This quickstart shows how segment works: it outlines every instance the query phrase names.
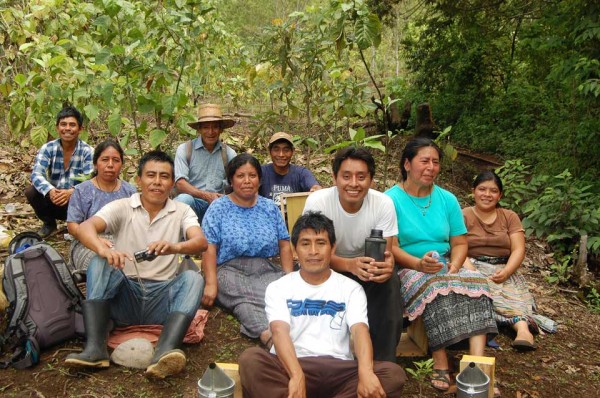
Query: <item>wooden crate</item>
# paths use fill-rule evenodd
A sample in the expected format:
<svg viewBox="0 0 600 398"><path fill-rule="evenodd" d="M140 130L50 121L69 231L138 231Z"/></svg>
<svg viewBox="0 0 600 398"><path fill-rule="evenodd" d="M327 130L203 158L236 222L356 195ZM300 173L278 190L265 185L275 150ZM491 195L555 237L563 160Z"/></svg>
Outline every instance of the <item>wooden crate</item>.
<svg viewBox="0 0 600 398"><path fill-rule="evenodd" d="M420 357L427 356L428 346L428 342L422 318L420 316L411 322L411 323L402 334L401 339L396 350L396 356L411 357Z"/></svg>
<svg viewBox="0 0 600 398"><path fill-rule="evenodd" d="M216 365L224 371L227 375L233 379L235 383L235 387L233 397L236 398L243 398L242 392L242 388L240 380L239 372L239 368L238 364L234 363L216 363Z"/></svg>
<svg viewBox="0 0 600 398"><path fill-rule="evenodd" d="M474 362L490 379L488 398L494 398L495 372L495 357L478 356L464 355L460 362L460 373L472 362Z"/></svg>

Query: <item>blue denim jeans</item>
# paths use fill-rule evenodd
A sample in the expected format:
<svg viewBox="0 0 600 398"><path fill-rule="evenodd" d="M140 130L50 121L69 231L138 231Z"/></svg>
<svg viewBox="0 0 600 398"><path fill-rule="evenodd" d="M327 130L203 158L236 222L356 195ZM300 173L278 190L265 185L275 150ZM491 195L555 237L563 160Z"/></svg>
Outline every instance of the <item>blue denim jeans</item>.
<svg viewBox="0 0 600 398"><path fill-rule="evenodd" d="M202 199L196 198L188 194L180 194L175 197L175 199L173 200L184 203L190 206L198 217L198 221L201 225L205 213L210 203Z"/></svg>
<svg viewBox="0 0 600 398"><path fill-rule="evenodd" d="M199 273L192 271L186 271L172 279L164 281L144 280L140 282L136 279L128 278L119 270L114 268L107 263L106 259L96 256L91 262L87 271L87 300L106 300L110 301L111 317L117 326L140 325L155 325L164 323L169 315L174 312L182 312L193 318L199 308L204 286L204 280Z"/></svg>

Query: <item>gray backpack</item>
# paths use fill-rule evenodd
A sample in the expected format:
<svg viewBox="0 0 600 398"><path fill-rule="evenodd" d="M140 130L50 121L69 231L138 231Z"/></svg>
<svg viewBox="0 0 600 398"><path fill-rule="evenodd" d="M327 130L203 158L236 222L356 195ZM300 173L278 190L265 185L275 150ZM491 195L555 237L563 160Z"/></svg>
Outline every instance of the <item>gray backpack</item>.
<svg viewBox="0 0 600 398"><path fill-rule="evenodd" d="M84 298L76 285L61 255L47 243L41 242L32 245L19 252L10 255L6 260L2 284L9 303L8 314L9 321L3 340L4 345L14 350L11 360L0 362L0 368L11 366L20 369L35 365L39 360L39 350L75 337L84 335L81 305Z"/></svg>

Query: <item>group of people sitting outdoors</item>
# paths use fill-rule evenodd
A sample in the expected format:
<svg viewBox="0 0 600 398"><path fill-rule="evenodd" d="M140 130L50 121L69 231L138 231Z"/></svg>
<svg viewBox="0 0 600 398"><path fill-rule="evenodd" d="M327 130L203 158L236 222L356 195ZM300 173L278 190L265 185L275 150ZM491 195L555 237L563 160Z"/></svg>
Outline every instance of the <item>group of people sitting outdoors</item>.
<svg viewBox="0 0 600 398"><path fill-rule="evenodd" d="M447 391L452 381L446 347L468 339L471 355L483 355L487 339L498 333L497 325L511 325L517 333L512 347L524 351L535 349L534 301L518 271L525 254L524 230L516 213L498 206L503 187L498 175L487 170L473 180L474 206L461 210L457 197L435 184L443 153L429 138L412 138L405 147L400 160L401 182L382 193L372 188L377 164L365 148L349 147L339 150L332 161L333 187L323 188L307 168L290 164L295 149L291 135L278 131L269 139L270 164L262 165L249 153L237 153L219 138L222 132L236 123L223 115L218 105L202 104L198 112L199 121L190 124L199 137L178 146L174 160L162 151L152 150L141 157L137 171L137 189L119 178L124 161L122 148L113 139L101 142L93 149L78 137L83 127L81 114L71 106L60 111L56 124L59 138L44 145L37 155L26 197L43 225L39 232L44 238L56 230L56 219L65 220L72 236L71 261L76 269L87 272L86 298L83 308L86 338L84 352L67 355L66 363L74 366L109 367L107 340L111 322L117 326L158 324L164 325L146 374L160 379L178 373L184 369L187 357L179 347L197 309L217 304L232 312L240 322L242 333L261 342L262 348L247 349L239 359L241 381L245 396L281 396L399 397L407 375L395 361L404 319L422 317L434 362L432 386ZM288 231L278 204L282 193L311 192L292 231ZM381 230L386 246L383 260L365 256L365 240L373 230ZM179 255L201 256L202 273L179 269ZM77 185L79 177L88 174L93 177Z"/></svg>

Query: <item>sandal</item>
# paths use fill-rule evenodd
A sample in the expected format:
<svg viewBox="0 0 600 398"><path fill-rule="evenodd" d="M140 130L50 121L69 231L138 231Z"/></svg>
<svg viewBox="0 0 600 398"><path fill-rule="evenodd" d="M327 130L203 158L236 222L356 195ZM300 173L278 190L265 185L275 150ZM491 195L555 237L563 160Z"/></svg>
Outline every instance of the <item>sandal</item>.
<svg viewBox="0 0 600 398"><path fill-rule="evenodd" d="M451 383L450 376L450 371L447 369L433 369L433 371L431 375L432 387L438 390L443 392L447 391L450 387ZM433 383L433 382L437 381L442 382L447 384L448 385L444 388L437 386Z"/></svg>
<svg viewBox="0 0 600 398"><path fill-rule="evenodd" d="M263 347L264 348L268 351L270 351L273 345L272 335L270 335L266 342L263 342L260 338L260 343Z"/></svg>

